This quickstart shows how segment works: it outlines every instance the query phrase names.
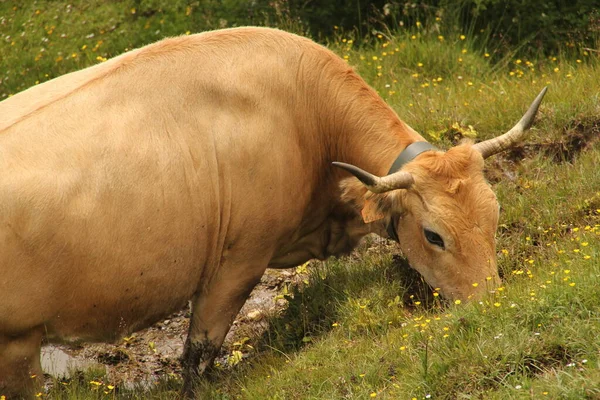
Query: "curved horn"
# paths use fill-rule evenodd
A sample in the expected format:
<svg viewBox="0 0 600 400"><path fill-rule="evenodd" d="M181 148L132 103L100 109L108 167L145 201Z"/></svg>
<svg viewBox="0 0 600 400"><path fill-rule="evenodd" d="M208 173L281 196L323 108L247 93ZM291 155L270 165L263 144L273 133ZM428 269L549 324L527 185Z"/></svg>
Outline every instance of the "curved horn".
<svg viewBox="0 0 600 400"><path fill-rule="evenodd" d="M500 136L475 144L473 148L479 151L482 155L485 158L498 153L511 147L523 138L525 133L532 125L541 102L547 90L545 86L538 95L520 121L509 131Z"/></svg>
<svg viewBox="0 0 600 400"><path fill-rule="evenodd" d="M353 165L340 162L333 162L332 164L349 172L361 181L366 186L368 190L374 193L382 193L393 190L400 189L405 189L409 187L414 183L414 179L410 173L402 171L399 171L383 177L378 177Z"/></svg>

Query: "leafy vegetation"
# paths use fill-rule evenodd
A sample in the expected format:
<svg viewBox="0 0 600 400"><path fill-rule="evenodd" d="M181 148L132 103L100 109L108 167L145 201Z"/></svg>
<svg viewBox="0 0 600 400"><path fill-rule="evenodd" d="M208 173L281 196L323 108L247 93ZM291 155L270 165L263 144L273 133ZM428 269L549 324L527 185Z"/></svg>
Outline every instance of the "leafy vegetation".
<svg viewBox="0 0 600 400"><path fill-rule="evenodd" d="M356 399L557 398L600 398L600 169L600 99L600 67L596 45L558 48L555 54L533 58L518 57L515 49L495 58L490 48L499 45L491 34L462 30L435 31L435 18L428 24L417 19L403 29L382 29L359 36L356 31L335 30L327 45L348 61L410 125L444 148L465 137L484 140L510 128L543 85L550 88L527 144L487 161L487 174L502 207L497 246L504 285L479 302L450 305L426 286L387 242L372 238L352 257L312 263L305 272L307 282L282 294L289 302L287 310L273 318L265 336L245 339L227 352L248 355L218 369L214 382L205 382L199 389L199 397L218 399ZM196 3L163 2L88 2L42 1L20 4L0 1L0 62L0 99L58 75L81 68L168 35L191 33L203 17ZM57 380L45 397L63 399L142 398L170 399L175 397L181 382L172 378L150 388L119 388L99 371L90 371L68 382Z"/></svg>

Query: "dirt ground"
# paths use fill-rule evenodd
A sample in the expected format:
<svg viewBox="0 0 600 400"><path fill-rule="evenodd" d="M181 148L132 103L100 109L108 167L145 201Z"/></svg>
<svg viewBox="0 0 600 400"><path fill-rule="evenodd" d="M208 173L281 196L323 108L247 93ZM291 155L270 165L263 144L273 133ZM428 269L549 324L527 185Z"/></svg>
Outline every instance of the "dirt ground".
<svg viewBox="0 0 600 400"><path fill-rule="evenodd" d="M109 383L130 386L138 384L147 385L162 377L180 373L179 361L189 326L189 310L185 308L148 328L125 338L119 344L87 344L77 347L62 345L45 345L42 350L42 366L46 373L55 377L70 377L75 371L92 367L105 369ZM276 298L283 286L296 283L303 278L294 268L289 270L268 270L243 307L226 338L221 354L217 360L223 364L227 362L227 351L235 341L248 332L259 335L267 328L266 316L277 312L285 307L285 300Z"/></svg>

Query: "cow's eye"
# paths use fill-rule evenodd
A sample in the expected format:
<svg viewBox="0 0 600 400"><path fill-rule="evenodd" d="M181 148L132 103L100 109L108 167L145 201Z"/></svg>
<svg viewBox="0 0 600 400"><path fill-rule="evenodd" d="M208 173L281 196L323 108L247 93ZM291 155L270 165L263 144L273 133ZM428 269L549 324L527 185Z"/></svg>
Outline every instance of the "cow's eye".
<svg viewBox="0 0 600 400"><path fill-rule="evenodd" d="M440 235L430 230L426 229L424 229L424 233L425 237L430 244L435 245L441 248L441 249L445 249L444 241L443 240Z"/></svg>

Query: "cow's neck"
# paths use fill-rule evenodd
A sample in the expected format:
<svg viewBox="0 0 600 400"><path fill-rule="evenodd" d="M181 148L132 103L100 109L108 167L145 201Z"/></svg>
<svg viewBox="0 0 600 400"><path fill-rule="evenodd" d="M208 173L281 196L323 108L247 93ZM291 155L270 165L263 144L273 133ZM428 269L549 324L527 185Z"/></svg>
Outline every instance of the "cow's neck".
<svg viewBox="0 0 600 400"><path fill-rule="evenodd" d="M320 114L322 119L321 123L327 130L325 137L329 142L327 146L330 152L328 161L339 161L351 164L378 176L386 175L398 157L406 147L415 142L424 141L423 137L402 121L394 111L382 100L380 96L352 71L346 71L346 73L339 72L331 77L330 84L325 90L327 95L323 96L329 102L323 102L327 111ZM344 180L343 188L339 191L341 204L354 206L355 210L362 209L367 191L357 179ZM336 169L333 173L338 178L333 180L338 187L343 178L348 176L345 172Z"/></svg>
<svg viewBox="0 0 600 400"><path fill-rule="evenodd" d="M320 143L308 146L306 148L327 150L318 152L322 157L323 164L315 163L327 173L317 175L323 177L338 177L332 180L328 178L315 188L314 198L301 225L295 232L290 241L281 247L270 263L270 267L287 267L297 265L312 258L322 259L350 251L366 233L374 232L384 236L386 220L371 224L363 223L360 212L367 189L357 180L348 180L346 188L340 188L340 178L348 176L331 165L331 161L340 161L353 164L376 175L385 175L403 149L413 142L424 140L421 136L400 120L394 111L359 77L345 65L332 66L338 69L328 75L321 70L319 77L312 77L313 81L328 82L309 94L311 99L317 99L313 114L319 116L316 125L321 134L317 136ZM330 207L323 208L326 203Z"/></svg>
<svg viewBox="0 0 600 400"><path fill-rule="evenodd" d="M334 150L330 160L350 163L378 176L386 175L402 151L411 144L425 139L400 119L394 111L359 77L353 73L345 76L339 90L334 90L337 101L330 103L329 115L336 116L330 123L330 131L328 136L332 141L330 148ZM342 182L339 203L342 207L353 206L358 215L349 225L360 225L362 221L359 211L363 208L367 191L358 180L351 179ZM389 217L369 225L368 229L384 236ZM348 176L338 171L339 177ZM360 229L354 229L355 234L360 234Z"/></svg>
<svg viewBox="0 0 600 400"><path fill-rule="evenodd" d="M332 152L331 161L340 161L352 164L374 174L381 176L386 174L400 153L410 144L417 141L424 141L423 137L398 118L397 114L357 75L347 75L343 81L339 82L341 89L335 90L335 101L330 102L328 112L323 114L326 120L325 125L328 129L327 137L331 142L329 146Z"/></svg>

